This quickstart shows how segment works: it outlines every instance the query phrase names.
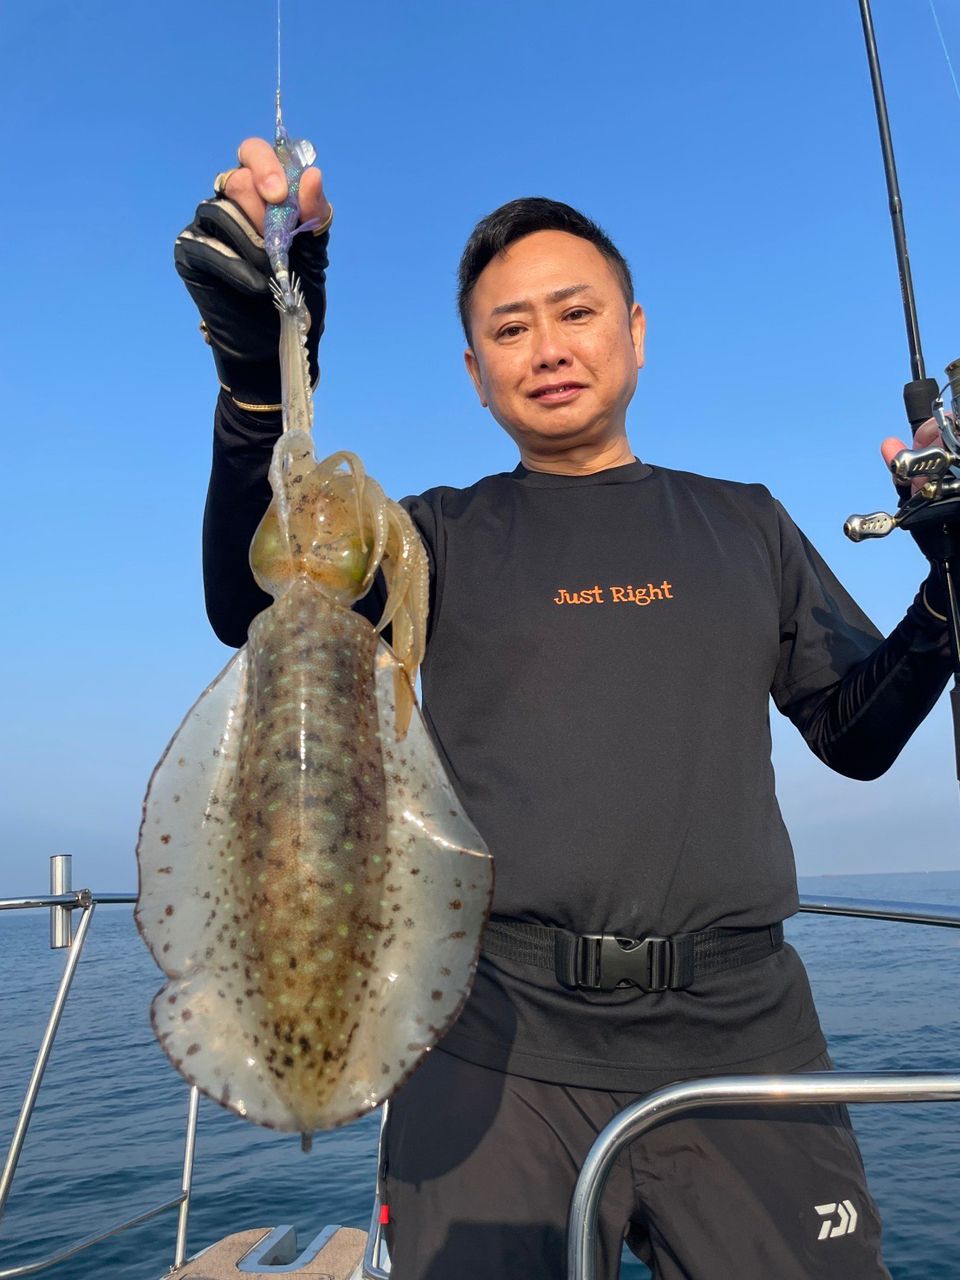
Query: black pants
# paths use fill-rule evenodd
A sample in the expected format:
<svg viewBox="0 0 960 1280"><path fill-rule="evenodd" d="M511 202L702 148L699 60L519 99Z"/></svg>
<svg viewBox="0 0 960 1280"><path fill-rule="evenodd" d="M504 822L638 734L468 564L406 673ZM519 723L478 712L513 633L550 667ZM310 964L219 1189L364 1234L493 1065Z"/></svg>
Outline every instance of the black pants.
<svg viewBox="0 0 960 1280"><path fill-rule="evenodd" d="M832 1105L753 1110L713 1108L661 1125L624 1151L607 1184L600 1209L598 1278L615 1280L624 1239L660 1280L890 1280L880 1253L881 1224L867 1187L860 1155L845 1107ZM384 1145L384 1197L390 1213L386 1232L394 1280L561 1280L565 1275L566 1224L573 1188L585 1155L601 1128L636 1095L548 1084L485 1069L436 1049L391 1103ZM803 1067L806 1071L829 1068L826 1055Z"/></svg>

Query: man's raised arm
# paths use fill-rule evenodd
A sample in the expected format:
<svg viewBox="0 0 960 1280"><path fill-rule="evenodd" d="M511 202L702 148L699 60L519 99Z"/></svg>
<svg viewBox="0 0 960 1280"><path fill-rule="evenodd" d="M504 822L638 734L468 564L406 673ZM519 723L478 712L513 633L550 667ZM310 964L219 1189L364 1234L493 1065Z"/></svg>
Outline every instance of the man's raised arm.
<svg viewBox="0 0 960 1280"><path fill-rule="evenodd" d="M247 139L237 151L241 166L217 178L214 197L199 204L193 222L177 237L174 262L201 314L201 329L212 350L221 387L215 415L212 466L203 526L204 585L208 616L217 636L229 645L243 645L252 618L270 604L270 599L255 583L248 564L249 542L271 498L267 476L274 443L281 432L279 357L279 318L269 292L270 273L262 237L266 204L281 202L287 195L286 178L271 145L262 139ZM301 282L311 321L307 342L312 386L318 379L317 352L324 324L327 248L332 210L324 194L320 170L305 169L299 192L301 221L320 217L319 229L295 237L290 252L291 268Z"/></svg>

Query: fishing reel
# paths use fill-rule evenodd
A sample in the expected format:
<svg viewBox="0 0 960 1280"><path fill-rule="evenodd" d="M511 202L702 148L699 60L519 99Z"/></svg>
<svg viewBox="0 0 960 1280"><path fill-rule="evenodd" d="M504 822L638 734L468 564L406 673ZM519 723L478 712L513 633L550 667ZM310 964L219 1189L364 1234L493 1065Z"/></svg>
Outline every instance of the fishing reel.
<svg viewBox="0 0 960 1280"><path fill-rule="evenodd" d="M902 503L896 513L877 512L866 515L851 515L843 525L845 535L854 542L885 537L898 527L910 530L937 523L955 533L960 527L960 439L957 434L960 417L960 358L946 367L948 382L931 403L931 416L936 420L944 446L902 450L891 459L889 466L897 485L909 485L917 479L924 479L922 486ZM948 385L951 393L951 415L945 411L943 397Z"/></svg>

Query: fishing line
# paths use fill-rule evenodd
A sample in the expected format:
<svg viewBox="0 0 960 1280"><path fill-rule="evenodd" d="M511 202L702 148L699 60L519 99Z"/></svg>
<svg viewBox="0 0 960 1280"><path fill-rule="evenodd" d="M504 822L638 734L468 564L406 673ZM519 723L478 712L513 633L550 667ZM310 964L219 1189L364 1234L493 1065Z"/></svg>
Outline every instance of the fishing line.
<svg viewBox="0 0 960 1280"><path fill-rule="evenodd" d="M958 100L960 100L960 85L956 76L942 30L934 3L934 0L929 0L930 8L944 55Z"/></svg>
<svg viewBox="0 0 960 1280"><path fill-rule="evenodd" d="M277 73L276 96L276 121L278 125L281 121L281 0L277 0Z"/></svg>

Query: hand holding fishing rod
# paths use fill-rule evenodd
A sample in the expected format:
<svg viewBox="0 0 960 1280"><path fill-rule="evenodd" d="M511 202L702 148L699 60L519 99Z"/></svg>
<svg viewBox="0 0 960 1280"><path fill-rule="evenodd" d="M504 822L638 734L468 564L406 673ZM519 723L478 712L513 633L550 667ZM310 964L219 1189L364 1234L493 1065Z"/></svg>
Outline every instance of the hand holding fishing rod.
<svg viewBox="0 0 960 1280"><path fill-rule="evenodd" d="M887 437L880 449L901 494L901 503L895 515L884 512L850 516L844 525L844 533L854 542L884 537L899 526L914 533L936 523L957 521L960 509L946 508L945 503L960 498L960 441L955 433L959 398L954 396L953 413L945 413L939 393L933 404L934 416L923 422L915 431L912 449L895 437ZM925 543L926 533L917 538L923 552L934 560L941 557Z"/></svg>
<svg viewBox="0 0 960 1280"><path fill-rule="evenodd" d="M882 444L882 454L901 493L901 503L895 515L882 512L849 517L844 526L844 533L854 542L886 536L899 526L912 532L927 557L941 562L947 555L955 555L960 544L960 525L948 536L947 526L960 522L960 441L956 435L960 396L960 362L953 362L946 371L952 393L952 413L944 412L942 392L938 389L931 406L933 415L916 428L911 449L896 437L888 437ZM906 383L905 398L908 416L911 412L911 401L920 399L914 393L920 382Z"/></svg>

